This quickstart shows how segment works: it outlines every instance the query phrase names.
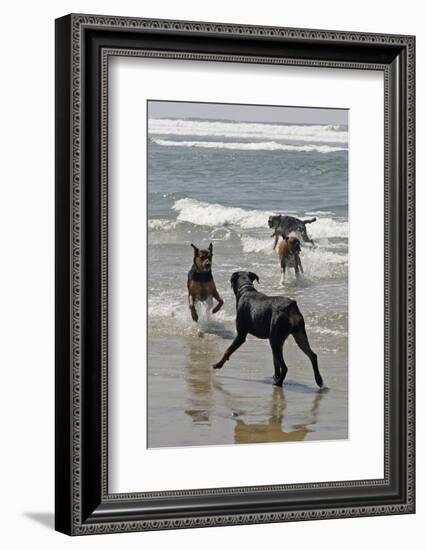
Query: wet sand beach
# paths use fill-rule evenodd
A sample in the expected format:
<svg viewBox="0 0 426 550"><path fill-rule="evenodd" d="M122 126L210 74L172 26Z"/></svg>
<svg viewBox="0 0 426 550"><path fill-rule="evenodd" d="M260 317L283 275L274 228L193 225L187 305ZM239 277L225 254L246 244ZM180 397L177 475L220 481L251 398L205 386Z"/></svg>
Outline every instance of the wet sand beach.
<svg viewBox="0 0 426 550"><path fill-rule="evenodd" d="M219 372L210 367L220 356L231 340L206 333L202 338L196 334L181 338L150 338L149 348L150 364L148 379L148 447L162 447L216 445L238 443L259 443L343 439L347 438L347 377L346 358L339 353L318 352L318 357L326 388L321 390L316 387L310 363L290 337L285 345L285 356L289 369L283 388L272 386L272 358L268 342L248 337L247 341Z"/></svg>

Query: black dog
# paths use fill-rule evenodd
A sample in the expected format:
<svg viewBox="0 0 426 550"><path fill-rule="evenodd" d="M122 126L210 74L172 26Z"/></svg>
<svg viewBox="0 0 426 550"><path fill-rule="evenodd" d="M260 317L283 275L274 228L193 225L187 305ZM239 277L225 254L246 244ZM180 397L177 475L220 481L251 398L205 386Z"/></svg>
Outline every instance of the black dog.
<svg viewBox="0 0 426 550"><path fill-rule="evenodd" d="M306 229L306 225L315 222L316 218L305 220L301 220L295 217L286 215L275 215L269 217L268 222L269 228L274 229L274 233L270 236L275 237L274 248L275 249L280 235L284 238L289 236L293 232L300 234L303 241L314 245L313 241L309 237Z"/></svg>
<svg viewBox="0 0 426 550"><path fill-rule="evenodd" d="M274 384L281 387L288 370L283 357L283 345L287 337L291 334L299 347L309 358L312 364L316 382L319 387L323 387L323 381L319 371L317 357L310 347L305 328L304 318L298 308L296 301L282 296L270 297L257 291L253 285L253 280L260 280L254 272L234 272L231 278L231 285L236 297L237 307L236 328L238 334L219 362L212 366L216 369L221 368L230 357L245 341L248 333L262 339L269 339L273 355L274 371Z"/></svg>

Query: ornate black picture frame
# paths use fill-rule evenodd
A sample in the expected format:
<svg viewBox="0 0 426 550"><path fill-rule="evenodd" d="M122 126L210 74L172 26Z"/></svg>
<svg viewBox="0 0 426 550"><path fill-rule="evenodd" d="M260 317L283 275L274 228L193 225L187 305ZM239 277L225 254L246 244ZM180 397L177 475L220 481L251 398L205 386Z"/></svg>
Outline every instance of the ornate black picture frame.
<svg viewBox="0 0 426 550"><path fill-rule="evenodd" d="M415 38L407 36L160 20L73 14L56 20L56 427L56 529L70 535L77 535L180 528L415 513L414 406L414 300ZM107 140L108 104L107 89L108 57L117 55L162 58L291 65L382 71L384 75L385 143L384 147L385 267L385 348L384 479L288 485L238 487L147 493L114 494L108 493L107 444L108 365L107 342L107 260L108 197Z"/></svg>

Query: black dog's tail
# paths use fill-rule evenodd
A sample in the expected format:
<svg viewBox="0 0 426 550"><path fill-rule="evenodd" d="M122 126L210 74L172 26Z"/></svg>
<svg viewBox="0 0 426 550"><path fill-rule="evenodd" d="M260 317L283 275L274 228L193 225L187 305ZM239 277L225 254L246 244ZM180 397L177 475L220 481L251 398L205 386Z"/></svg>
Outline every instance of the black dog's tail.
<svg viewBox="0 0 426 550"><path fill-rule="evenodd" d="M304 225L305 224L309 224L314 222L318 219L315 217L314 218L306 220L303 220Z"/></svg>

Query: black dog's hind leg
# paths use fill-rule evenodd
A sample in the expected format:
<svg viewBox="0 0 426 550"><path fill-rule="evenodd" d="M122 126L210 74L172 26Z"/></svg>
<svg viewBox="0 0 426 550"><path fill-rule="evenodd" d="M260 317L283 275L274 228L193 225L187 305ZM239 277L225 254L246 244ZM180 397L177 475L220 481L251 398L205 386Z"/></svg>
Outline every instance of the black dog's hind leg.
<svg viewBox="0 0 426 550"><path fill-rule="evenodd" d="M271 237L274 237L274 241L273 250L275 250L277 245L278 241L279 238L278 233L275 232Z"/></svg>
<svg viewBox="0 0 426 550"><path fill-rule="evenodd" d="M273 355L274 373L274 385L281 387L288 371L288 369L285 363L283 356L283 341L276 341L271 338L269 340Z"/></svg>
<svg viewBox="0 0 426 550"><path fill-rule="evenodd" d="M289 333L288 327L283 327L281 323L275 324L272 319L272 324L275 325L274 328L269 337L269 343L271 347L274 364L274 386L282 386L288 370L287 366L285 363L283 355L283 349L284 343Z"/></svg>
<svg viewBox="0 0 426 550"><path fill-rule="evenodd" d="M305 228L305 230L301 232L302 240L307 243L311 244L314 248L315 245L314 242L308 235Z"/></svg>
<svg viewBox="0 0 426 550"><path fill-rule="evenodd" d="M233 342L225 352L220 361L213 365L213 368L216 369L222 368L224 364L237 349L245 342L247 334L245 333L238 333Z"/></svg>
<svg viewBox="0 0 426 550"><path fill-rule="evenodd" d="M309 343L304 324L304 320L302 319L299 324L299 325L293 334L294 339L299 347L309 358L311 362L313 368L316 384L321 388L323 385L323 381L320 372L319 372L317 356L312 350Z"/></svg>

